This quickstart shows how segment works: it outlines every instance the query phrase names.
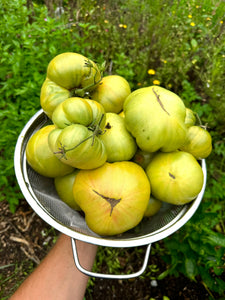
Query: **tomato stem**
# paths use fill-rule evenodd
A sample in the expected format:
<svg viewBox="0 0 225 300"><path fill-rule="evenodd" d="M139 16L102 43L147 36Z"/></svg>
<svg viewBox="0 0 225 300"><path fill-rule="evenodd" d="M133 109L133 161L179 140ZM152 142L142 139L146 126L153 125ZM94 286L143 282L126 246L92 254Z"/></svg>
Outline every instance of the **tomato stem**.
<svg viewBox="0 0 225 300"><path fill-rule="evenodd" d="M200 118L198 114L199 113L194 112L194 113L196 116L200 126L202 126L202 123Z"/></svg>
<svg viewBox="0 0 225 300"><path fill-rule="evenodd" d="M194 113L196 116L199 123L199 126L204 129L207 130L208 126L208 124L207 122L204 126L202 123L201 119L198 114L199 113L194 112Z"/></svg>
<svg viewBox="0 0 225 300"><path fill-rule="evenodd" d="M83 66L90 68L90 75L91 73L91 69L94 69L95 71L94 78L94 82L85 87L73 90L76 97L77 96L83 97L89 94L87 91L88 90L93 87L97 85L101 82L102 78L102 74L100 71L100 79L96 81L96 79L98 72L99 71L97 67L93 65L93 63L88 59L89 60L85 60L85 65Z"/></svg>

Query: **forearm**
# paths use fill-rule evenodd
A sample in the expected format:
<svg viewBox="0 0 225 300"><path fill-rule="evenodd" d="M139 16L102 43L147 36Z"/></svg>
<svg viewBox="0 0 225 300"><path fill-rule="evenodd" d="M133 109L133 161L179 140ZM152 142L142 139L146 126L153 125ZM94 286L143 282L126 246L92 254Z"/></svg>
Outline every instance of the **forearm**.
<svg viewBox="0 0 225 300"><path fill-rule="evenodd" d="M79 271L74 264L70 237L61 234L56 244L47 256L38 267L25 281L11 298L11 300L27 300L32 298L34 300L38 299L47 300L58 300L56 299L64 300L77 299L75 300L83 299L85 293L88 277ZM88 270L91 270L96 254L97 246L79 241L76 241L77 248L80 264Z"/></svg>

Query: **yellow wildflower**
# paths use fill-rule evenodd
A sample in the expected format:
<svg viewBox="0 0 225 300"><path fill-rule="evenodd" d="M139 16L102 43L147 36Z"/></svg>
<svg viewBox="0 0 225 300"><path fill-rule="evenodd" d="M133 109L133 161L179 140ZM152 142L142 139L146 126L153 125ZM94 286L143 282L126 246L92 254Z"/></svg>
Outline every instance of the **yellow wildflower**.
<svg viewBox="0 0 225 300"><path fill-rule="evenodd" d="M166 65L167 61L168 60L163 60L163 64L164 62Z"/></svg>
<svg viewBox="0 0 225 300"><path fill-rule="evenodd" d="M170 82L168 85L168 88L171 88L172 86L172 84Z"/></svg>
<svg viewBox="0 0 225 300"><path fill-rule="evenodd" d="M193 28L196 24L194 22L191 22L190 24Z"/></svg>
<svg viewBox="0 0 225 300"><path fill-rule="evenodd" d="M154 71L156 70L150 69L148 71L149 76L150 75L155 75L156 72Z"/></svg>
<svg viewBox="0 0 225 300"><path fill-rule="evenodd" d="M192 17L193 16L189 14L188 17L189 18L191 19Z"/></svg>
<svg viewBox="0 0 225 300"><path fill-rule="evenodd" d="M108 21L109 20L104 20L104 24L105 22L107 25Z"/></svg>
<svg viewBox="0 0 225 300"><path fill-rule="evenodd" d="M197 5L196 4L196 8L199 8L201 6Z"/></svg>
<svg viewBox="0 0 225 300"><path fill-rule="evenodd" d="M127 28L127 25L125 24L119 24L119 27L122 28Z"/></svg>
<svg viewBox="0 0 225 300"><path fill-rule="evenodd" d="M153 83L155 85L160 85L160 81L158 80L154 80Z"/></svg>
<svg viewBox="0 0 225 300"><path fill-rule="evenodd" d="M221 19L220 24L223 24L223 20L222 21Z"/></svg>

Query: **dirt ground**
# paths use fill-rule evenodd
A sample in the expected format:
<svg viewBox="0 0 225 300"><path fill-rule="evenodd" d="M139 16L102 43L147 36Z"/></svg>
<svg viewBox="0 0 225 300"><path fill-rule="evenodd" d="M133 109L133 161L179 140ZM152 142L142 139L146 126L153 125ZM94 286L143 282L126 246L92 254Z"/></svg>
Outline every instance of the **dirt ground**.
<svg viewBox="0 0 225 300"><path fill-rule="evenodd" d="M20 284L41 261L52 247L59 233L37 216L26 202L22 201L16 212L12 214L9 209L7 202L3 201L0 204L0 300L8 299ZM120 280L94 279L85 296L86 300L97 299L111 300L112 299L130 299L134 300L155 299L171 299L194 300L201 299L205 300L209 299L209 294L200 282L192 282L182 275L177 278L170 276L160 281L153 280L148 277L147 279L138 278L127 280ZM165 271L166 264L158 257L150 255L149 264L156 264L160 273ZM143 262L138 261L133 258L133 261L137 266ZM101 272L106 272L103 265ZM218 299L215 294L213 299Z"/></svg>

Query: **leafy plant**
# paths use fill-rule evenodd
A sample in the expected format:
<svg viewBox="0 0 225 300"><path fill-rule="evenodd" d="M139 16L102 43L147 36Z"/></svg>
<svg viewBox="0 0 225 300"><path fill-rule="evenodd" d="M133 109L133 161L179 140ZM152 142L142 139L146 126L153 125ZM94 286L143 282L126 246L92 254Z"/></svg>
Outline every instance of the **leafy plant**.
<svg viewBox="0 0 225 300"><path fill-rule="evenodd" d="M209 202L204 202L189 223L185 227L172 237L165 240L165 246L168 251L168 254L164 256L164 258L169 267L165 272L158 276L160 280L167 275L172 274L179 277L179 271L192 280L195 280L197 276L201 276L204 286L210 290L222 295L224 292L224 282L220 277L224 271L224 256L225 238L223 234L209 228L217 226L219 225L221 216L217 213L225 210L221 203L214 207L214 211L209 210L211 203Z"/></svg>

